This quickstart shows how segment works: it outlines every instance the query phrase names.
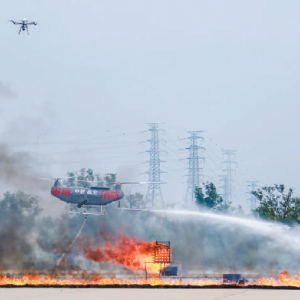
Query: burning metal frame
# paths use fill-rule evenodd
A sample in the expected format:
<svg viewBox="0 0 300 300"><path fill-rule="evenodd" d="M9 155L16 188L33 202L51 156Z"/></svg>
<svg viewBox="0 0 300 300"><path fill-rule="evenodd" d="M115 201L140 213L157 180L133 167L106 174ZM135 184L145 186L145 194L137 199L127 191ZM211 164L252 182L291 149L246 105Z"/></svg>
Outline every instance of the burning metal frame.
<svg viewBox="0 0 300 300"><path fill-rule="evenodd" d="M153 257L152 261L145 261L145 279L147 280L149 276L153 276L153 272L155 277L160 277L158 278L167 277L171 277L176 278L180 280L181 274L181 263L172 261L172 256L171 245L170 241L156 241L153 250Z"/></svg>

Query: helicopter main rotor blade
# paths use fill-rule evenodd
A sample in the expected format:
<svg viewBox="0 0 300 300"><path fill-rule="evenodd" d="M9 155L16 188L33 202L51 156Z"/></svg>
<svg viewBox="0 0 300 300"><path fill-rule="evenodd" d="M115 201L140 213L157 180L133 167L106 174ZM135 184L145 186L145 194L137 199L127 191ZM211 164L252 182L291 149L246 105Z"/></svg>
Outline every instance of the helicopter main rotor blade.
<svg viewBox="0 0 300 300"><path fill-rule="evenodd" d="M49 180L53 181L60 180L71 179L75 179L75 181L79 182L96 183L103 183L103 181L95 181L87 180L81 179L83 180L78 179L77 180L75 176L68 176L70 177L56 178L40 178L38 179L45 180ZM166 184L166 182L161 182L162 181L158 182L115 182L109 183L107 184L114 185L136 185L153 184Z"/></svg>
<svg viewBox="0 0 300 300"><path fill-rule="evenodd" d="M47 180L54 181L58 180L71 179L76 177L66 177L60 178L56 177L58 178L38 178L42 180Z"/></svg>
<svg viewBox="0 0 300 300"><path fill-rule="evenodd" d="M49 180L53 181L60 180L71 179L75 179L75 181L82 182L97 183L101 183L101 181L96 181L82 180L78 179L78 181L75 176L72 176L72 177L54 178L40 178L38 179L45 180Z"/></svg>
<svg viewBox="0 0 300 300"><path fill-rule="evenodd" d="M165 182L115 182L112 184L127 185L136 185L151 184L165 184Z"/></svg>
<svg viewBox="0 0 300 300"><path fill-rule="evenodd" d="M104 183L101 181L97 181L83 180L75 180L78 181L83 182L96 183Z"/></svg>

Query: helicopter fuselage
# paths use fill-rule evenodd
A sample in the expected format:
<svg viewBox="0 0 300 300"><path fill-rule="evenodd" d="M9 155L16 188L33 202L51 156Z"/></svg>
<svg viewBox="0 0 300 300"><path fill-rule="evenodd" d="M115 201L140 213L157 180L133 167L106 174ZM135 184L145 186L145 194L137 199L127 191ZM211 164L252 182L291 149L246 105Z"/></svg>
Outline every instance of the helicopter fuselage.
<svg viewBox="0 0 300 300"><path fill-rule="evenodd" d="M60 186L54 185L51 189L51 194L55 197L67 203L81 205L79 204L86 205L96 205L103 206L113 202L118 201L124 197L124 193L120 188L116 187L111 188L91 187L83 188L85 187L72 187Z"/></svg>

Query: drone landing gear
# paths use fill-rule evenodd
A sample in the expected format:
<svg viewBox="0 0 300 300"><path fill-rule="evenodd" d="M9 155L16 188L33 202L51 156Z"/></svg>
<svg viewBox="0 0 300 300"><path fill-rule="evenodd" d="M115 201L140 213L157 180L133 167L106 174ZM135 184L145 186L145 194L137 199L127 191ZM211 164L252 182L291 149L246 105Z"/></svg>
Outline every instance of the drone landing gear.
<svg viewBox="0 0 300 300"><path fill-rule="evenodd" d="M26 27L27 31L27 35L29 35L29 32L28 27Z"/></svg>
<svg viewBox="0 0 300 300"><path fill-rule="evenodd" d="M18 33L20 35L22 28L21 26L20 29Z"/></svg>

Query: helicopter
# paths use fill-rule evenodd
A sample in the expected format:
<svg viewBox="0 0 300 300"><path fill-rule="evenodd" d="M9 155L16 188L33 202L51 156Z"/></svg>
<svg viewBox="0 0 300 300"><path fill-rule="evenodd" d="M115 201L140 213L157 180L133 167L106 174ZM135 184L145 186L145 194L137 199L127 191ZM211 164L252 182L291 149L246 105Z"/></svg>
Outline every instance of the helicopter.
<svg viewBox="0 0 300 300"><path fill-rule="evenodd" d="M150 183L160 184L160 182L115 182L110 185L110 187L98 187L94 186L88 187L75 187L65 186L59 181L63 178L55 178L53 186L51 188L51 195L69 204L69 208L68 213L87 215L105 215L105 212L103 211L103 207L111 203L119 201L118 208L120 208L120 200L125 196L123 190L122 192L121 186L125 184L152 184ZM95 181L77 180L78 181L91 182L95 184ZM52 180L49 178L39 178L45 180ZM67 177L63 179L73 178L75 177ZM135 208L130 210L136 210Z"/></svg>
<svg viewBox="0 0 300 300"><path fill-rule="evenodd" d="M35 25L36 27L37 23L35 22L28 22L28 20L24 18L24 19L20 21L22 22L17 22L13 20L8 20L11 22L15 25L21 25L20 28L19 32L17 33L20 34L22 30L23 31L27 30L27 34L29 35L29 33L28 26L31 25Z"/></svg>

